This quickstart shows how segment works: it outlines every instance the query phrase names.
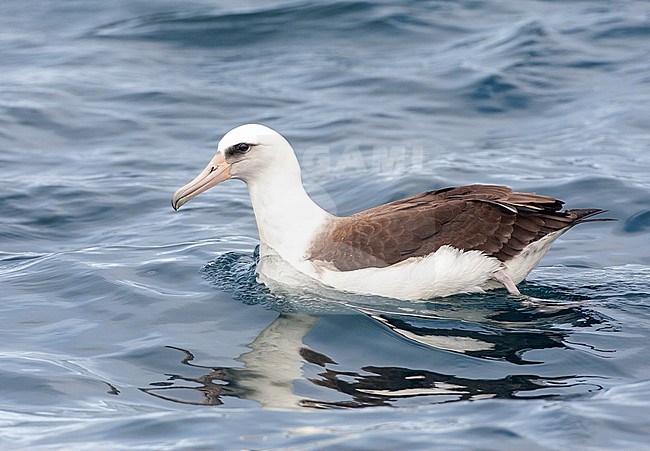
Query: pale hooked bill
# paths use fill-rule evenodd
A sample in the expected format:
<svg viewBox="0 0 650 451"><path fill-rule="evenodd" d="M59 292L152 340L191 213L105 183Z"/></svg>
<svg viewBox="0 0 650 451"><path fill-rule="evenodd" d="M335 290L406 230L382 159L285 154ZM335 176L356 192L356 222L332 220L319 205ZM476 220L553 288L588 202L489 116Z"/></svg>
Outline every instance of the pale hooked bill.
<svg viewBox="0 0 650 451"><path fill-rule="evenodd" d="M260 274L260 279L290 286L313 280L330 288L351 293L382 296L408 300L417 300L504 287L512 294L519 294L517 286L539 262L555 239L576 224L607 219L589 219L605 211L599 208L562 210L563 202L554 198L530 193L518 193L505 186L487 185L462 186L431 191L372 208L346 217L335 216L320 208L307 194L302 183L300 167L293 148L282 135L263 125L247 124L229 131L219 142L216 154L205 169L192 181L175 192L171 201L175 211L195 196L229 178L241 179L247 184L262 246L285 261L301 278L279 271L274 274Z"/></svg>

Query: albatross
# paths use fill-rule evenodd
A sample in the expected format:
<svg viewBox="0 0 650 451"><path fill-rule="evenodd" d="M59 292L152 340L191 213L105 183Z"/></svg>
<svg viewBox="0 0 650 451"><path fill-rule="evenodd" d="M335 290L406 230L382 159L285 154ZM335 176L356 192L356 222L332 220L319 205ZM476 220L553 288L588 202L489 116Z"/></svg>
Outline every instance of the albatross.
<svg viewBox="0 0 650 451"><path fill-rule="evenodd" d="M293 148L281 134L264 125L248 124L237 127L225 134L218 144L216 155L196 178L176 191L172 198L172 207L177 210L192 198L229 178L243 180L248 188L262 246L269 248L295 270L329 288L355 294L374 295L407 300L421 300L464 293L475 293L497 288L505 288L513 295L520 295L517 286L533 269L558 237L577 224L607 219L591 218L607 210L590 208L563 210L563 202L555 198L536 194L515 192L507 186L475 184L429 191L343 217L330 214L313 201L303 187L300 167ZM295 278L286 282L295 285Z"/></svg>

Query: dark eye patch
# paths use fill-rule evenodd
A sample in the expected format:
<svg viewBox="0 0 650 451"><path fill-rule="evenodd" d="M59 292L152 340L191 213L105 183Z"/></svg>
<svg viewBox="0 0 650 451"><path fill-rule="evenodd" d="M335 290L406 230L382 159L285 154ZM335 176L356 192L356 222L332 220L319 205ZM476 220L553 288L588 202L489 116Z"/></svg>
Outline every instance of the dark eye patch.
<svg viewBox="0 0 650 451"><path fill-rule="evenodd" d="M235 156L247 153L252 147L252 145L247 143L239 143L229 147L226 151L226 154L230 156Z"/></svg>

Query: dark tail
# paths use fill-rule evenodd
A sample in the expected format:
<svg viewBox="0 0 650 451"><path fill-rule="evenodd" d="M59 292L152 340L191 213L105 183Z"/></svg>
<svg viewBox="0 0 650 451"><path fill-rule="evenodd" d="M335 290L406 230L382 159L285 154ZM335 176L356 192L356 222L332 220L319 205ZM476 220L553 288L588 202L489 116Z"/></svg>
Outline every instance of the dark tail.
<svg viewBox="0 0 650 451"><path fill-rule="evenodd" d="M592 218L592 217L606 212L609 210L599 209L571 209L565 211L572 216L575 216L575 220L571 224L571 226L576 225L582 223L592 222L613 221L618 221L614 218Z"/></svg>

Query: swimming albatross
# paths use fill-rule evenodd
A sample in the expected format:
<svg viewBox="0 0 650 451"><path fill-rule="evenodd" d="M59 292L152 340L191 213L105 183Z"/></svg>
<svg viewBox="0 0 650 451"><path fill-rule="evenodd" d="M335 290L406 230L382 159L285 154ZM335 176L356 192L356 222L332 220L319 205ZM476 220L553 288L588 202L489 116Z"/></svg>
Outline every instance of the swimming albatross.
<svg viewBox="0 0 650 451"><path fill-rule="evenodd" d="M229 178L242 179L248 187L262 245L268 247L299 272L337 290L411 300L423 299L504 287L512 294L519 294L516 285L524 279L538 263L555 239L576 224L599 220L588 218L606 211L599 209L574 209L562 211L563 201L532 193L518 193L505 186L473 185L435 190L385 204L345 217L337 217L320 208L307 194L302 184L300 167L293 149L283 136L264 125L248 124L229 131L219 142L216 154L205 169L192 181L175 192L172 199L172 207L177 210L190 199Z"/></svg>

